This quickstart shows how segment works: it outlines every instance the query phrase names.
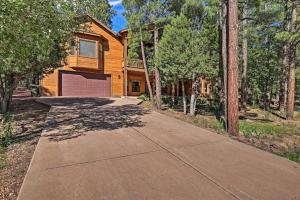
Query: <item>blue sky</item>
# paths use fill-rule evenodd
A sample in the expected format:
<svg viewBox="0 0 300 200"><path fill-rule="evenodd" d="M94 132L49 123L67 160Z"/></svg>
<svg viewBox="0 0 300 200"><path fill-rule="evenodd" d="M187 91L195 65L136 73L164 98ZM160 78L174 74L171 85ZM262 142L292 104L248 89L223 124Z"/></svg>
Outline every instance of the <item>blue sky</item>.
<svg viewBox="0 0 300 200"><path fill-rule="evenodd" d="M117 14L112 20L113 24L113 25L112 29L116 32L117 32L125 28L126 26L126 20L122 15L122 14L125 10L123 5L122 4L122 0L109 0L110 5L112 5Z"/></svg>

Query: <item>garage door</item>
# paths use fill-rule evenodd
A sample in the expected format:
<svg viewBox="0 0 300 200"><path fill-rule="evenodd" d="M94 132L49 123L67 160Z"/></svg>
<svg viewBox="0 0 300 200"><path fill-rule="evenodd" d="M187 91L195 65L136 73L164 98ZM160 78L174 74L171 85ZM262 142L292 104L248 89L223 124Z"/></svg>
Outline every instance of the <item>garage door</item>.
<svg viewBox="0 0 300 200"><path fill-rule="evenodd" d="M103 74L92 73L74 72L60 71L60 95L63 96L69 96L92 97L110 97L111 95L111 77L107 75Z"/></svg>

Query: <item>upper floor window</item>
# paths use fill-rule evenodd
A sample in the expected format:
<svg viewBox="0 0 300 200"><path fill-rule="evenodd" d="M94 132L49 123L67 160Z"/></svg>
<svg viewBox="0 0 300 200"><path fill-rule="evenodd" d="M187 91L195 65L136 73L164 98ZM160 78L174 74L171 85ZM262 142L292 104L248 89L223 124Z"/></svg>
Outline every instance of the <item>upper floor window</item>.
<svg viewBox="0 0 300 200"><path fill-rule="evenodd" d="M93 41L80 39L79 42L79 54L80 56L84 56L94 58L96 58L96 41Z"/></svg>

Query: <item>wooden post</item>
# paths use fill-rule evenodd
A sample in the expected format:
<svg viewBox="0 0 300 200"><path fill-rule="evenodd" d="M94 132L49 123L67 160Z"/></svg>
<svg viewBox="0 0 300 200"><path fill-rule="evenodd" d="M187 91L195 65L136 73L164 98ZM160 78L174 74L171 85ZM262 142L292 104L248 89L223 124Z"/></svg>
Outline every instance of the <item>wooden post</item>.
<svg viewBox="0 0 300 200"><path fill-rule="evenodd" d="M229 0L228 8L228 29L229 27L228 36L228 131L230 134L237 135L239 134L239 130L238 107L238 19L237 4L237 0Z"/></svg>

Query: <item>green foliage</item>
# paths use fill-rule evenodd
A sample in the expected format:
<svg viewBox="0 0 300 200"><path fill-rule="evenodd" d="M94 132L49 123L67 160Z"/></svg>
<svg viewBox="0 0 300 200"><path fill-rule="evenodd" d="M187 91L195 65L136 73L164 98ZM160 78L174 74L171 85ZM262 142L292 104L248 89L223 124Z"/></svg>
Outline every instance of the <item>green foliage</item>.
<svg viewBox="0 0 300 200"><path fill-rule="evenodd" d="M5 166L6 168L7 163L6 165L5 158L6 158L5 151L4 146L3 148L0 144L0 170L4 168Z"/></svg>
<svg viewBox="0 0 300 200"><path fill-rule="evenodd" d="M138 99L145 101L150 101L150 97L147 95L145 94L143 94L139 96Z"/></svg>
<svg viewBox="0 0 300 200"><path fill-rule="evenodd" d="M187 67L187 63L191 58L189 53L189 49L191 48L192 31L191 24L187 18L183 15L178 16L172 19L171 24L166 26L164 32L163 36L159 43L159 51L157 61L159 65L163 75L163 79L179 80L177 79L187 78L190 74L190 68Z"/></svg>
<svg viewBox="0 0 300 200"><path fill-rule="evenodd" d="M269 134L279 135L284 134L300 134L300 131L298 127L290 125L275 125L271 123L265 122L266 123L260 122L254 122L240 121L239 126L240 124L240 131L247 137L255 136L260 137Z"/></svg>
<svg viewBox="0 0 300 200"><path fill-rule="evenodd" d="M75 0L72 5L75 12L79 14L89 14L96 18L102 22L109 27L112 27L112 19L113 17L116 13L113 9L108 0Z"/></svg>
<svg viewBox="0 0 300 200"><path fill-rule="evenodd" d="M161 99L162 99L163 104L168 105L170 108L172 105L172 96L166 95L162 95ZM181 96L176 96L175 99L175 105L179 106L183 106L183 97ZM190 100L190 97L189 96L186 97L187 99L186 98L187 102L188 104Z"/></svg>
<svg viewBox="0 0 300 200"><path fill-rule="evenodd" d="M0 146L2 147L6 147L11 143L13 135L13 125L12 127L13 120L13 116L9 114L6 116L1 116L0 119Z"/></svg>
<svg viewBox="0 0 300 200"><path fill-rule="evenodd" d="M296 151L289 151L284 153L283 156L289 159L290 160L300 163L300 151L299 149Z"/></svg>
<svg viewBox="0 0 300 200"><path fill-rule="evenodd" d="M207 128L211 128L219 131L223 131L224 130L223 123L218 120L214 119L216 120L202 120L201 124L202 124L203 127Z"/></svg>
<svg viewBox="0 0 300 200"><path fill-rule="evenodd" d="M153 30L155 27L161 29L164 25L170 21L170 17L180 9L181 3L180 5L181 0L176 1L164 0L146 1L148 0L125 0L122 2L125 7L125 11L124 16L126 17L128 30L128 44L129 46L128 59L141 59L141 50L140 52L141 44L141 39L145 45L145 54L147 66L149 71L153 71L154 67L154 61L153 34Z"/></svg>
<svg viewBox="0 0 300 200"><path fill-rule="evenodd" d="M197 76L212 78L218 74L218 66L219 62L218 57L218 27L216 19L217 4L211 2L204 7L204 2L189 0L183 5L181 15L173 17L170 24L165 27L163 35L159 43L159 52L156 61L160 67L162 72L162 80L168 82L183 79L191 79L193 73L197 74Z"/></svg>
<svg viewBox="0 0 300 200"><path fill-rule="evenodd" d="M39 95L39 86L37 85L31 84L30 87L31 96L34 97L40 96Z"/></svg>
<svg viewBox="0 0 300 200"><path fill-rule="evenodd" d="M216 131L221 132L225 129L223 129L223 124L218 120L214 118L199 116L192 116L181 114L183 113L178 114L177 112L168 111L164 112L168 115L170 115L175 118L191 123L196 126L212 129Z"/></svg>
<svg viewBox="0 0 300 200"><path fill-rule="evenodd" d="M252 4L249 4L249 18L254 20L248 20L248 38L249 43L248 50L248 81L250 90L248 100L253 104L262 104L266 105L270 98L278 95L280 82L282 75L282 59L283 55L282 48L283 44L277 40L279 32L282 31L282 26L284 18L283 8L283 4L275 2L270 3L263 1Z"/></svg>

